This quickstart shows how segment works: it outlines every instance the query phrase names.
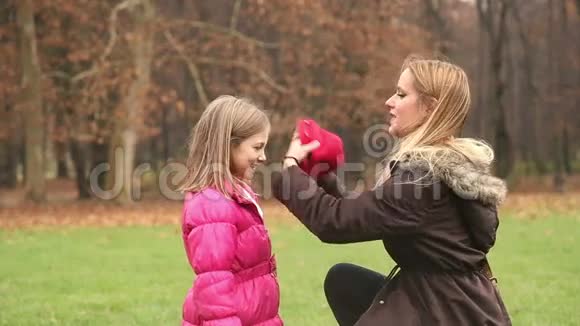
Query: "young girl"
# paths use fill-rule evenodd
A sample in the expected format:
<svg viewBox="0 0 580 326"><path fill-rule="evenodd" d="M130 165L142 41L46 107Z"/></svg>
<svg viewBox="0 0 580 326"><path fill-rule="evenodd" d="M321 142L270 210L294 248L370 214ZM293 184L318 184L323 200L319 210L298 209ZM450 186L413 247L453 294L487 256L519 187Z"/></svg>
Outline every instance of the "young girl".
<svg viewBox="0 0 580 326"><path fill-rule="evenodd" d="M188 173L181 188L186 194L183 211L182 232L187 258L197 276L183 303L183 326L215 326L219 325L236 326L248 325L273 326L284 325L279 314L279 288L276 278L276 264L271 251L271 242L263 221L263 213L256 201L256 196L248 185L253 177L256 167L265 161L265 147L269 138L270 124L265 113L246 100L230 96L220 96L209 104L193 130L188 159Z"/></svg>

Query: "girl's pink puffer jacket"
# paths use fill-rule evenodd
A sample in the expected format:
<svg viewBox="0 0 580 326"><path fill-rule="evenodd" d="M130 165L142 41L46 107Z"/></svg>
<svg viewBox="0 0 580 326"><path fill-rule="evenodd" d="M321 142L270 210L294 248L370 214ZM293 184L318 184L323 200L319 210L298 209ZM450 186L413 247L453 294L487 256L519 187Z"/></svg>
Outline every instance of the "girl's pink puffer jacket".
<svg viewBox="0 0 580 326"><path fill-rule="evenodd" d="M189 262L197 276L184 301L182 326L279 326L284 325L278 313L280 299L279 286L276 279L276 263L271 251L271 243L258 206L250 199L231 192L232 199L228 199L216 190L209 188L196 194L188 193L185 197L182 228L184 244Z"/></svg>

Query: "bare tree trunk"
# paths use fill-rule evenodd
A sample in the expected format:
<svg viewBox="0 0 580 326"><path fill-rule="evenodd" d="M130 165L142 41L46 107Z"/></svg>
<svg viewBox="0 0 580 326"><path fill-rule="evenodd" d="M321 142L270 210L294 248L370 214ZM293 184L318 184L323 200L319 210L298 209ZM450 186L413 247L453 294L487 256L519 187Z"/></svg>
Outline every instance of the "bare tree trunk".
<svg viewBox="0 0 580 326"><path fill-rule="evenodd" d="M7 139L0 142L0 158L1 156L0 165L0 188L11 188L15 187L16 183L16 170L13 157L14 152L11 139Z"/></svg>
<svg viewBox="0 0 580 326"><path fill-rule="evenodd" d="M522 162L524 157L529 156L525 152L526 148L523 143L526 142L520 136L522 132L522 122L519 118L522 99L521 92L521 84L520 71L518 63L518 57L514 33L507 33L505 40L505 83L509 86L505 97L507 101L506 112L506 124L510 127L511 133L514 162ZM514 26L512 21L506 19L506 30L513 30Z"/></svg>
<svg viewBox="0 0 580 326"><path fill-rule="evenodd" d="M118 182L122 182L121 192L116 199L120 203L126 204L133 202L133 172L137 143L138 130L143 126L143 111L150 82L150 73L153 54L153 32L154 6L151 0L141 0L138 5L131 9L131 15L135 22L135 39L130 41L134 60L135 76L129 88L128 93L122 101L121 108L125 114L117 121L109 153L109 159L114 173L108 174L113 178L109 185Z"/></svg>
<svg viewBox="0 0 580 326"><path fill-rule="evenodd" d="M93 161L93 153L91 145L95 140L89 131L89 122L87 116L83 110L75 109L71 109L71 114L66 116L65 123L70 131L68 146L70 151L75 176L78 195L78 199L87 199L91 198L93 193L90 188L89 173L88 168L95 165ZM77 106L84 108L89 105L86 101L81 101ZM70 87L78 87L75 85L70 85Z"/></svg>
<svg viewBox="0 0 580 326"><path fill-rule="evenodd" d="M572 85L571 78L569 78L569 68L574 66L574 62L570 59L568 42L570 38L570 34L568 24L568 18L566 6L566 0L558 0L559 10L559 15L558 19L559 23L559 28L557 40L557 47L559 50L560 57L558 61L558 89L568 93ZM561 109L562 121L563 126L562 127L560 136L562 145L561 150L562 168L564 173L568 174L572 174L572 168L571 157L569 149L570 144L568 140L568 109L571 105L570 99L564 94L559 100Z"/></svg>
<svg viewBox="0 0 580 326"><path fill-rule="evenodd" d="M59 141L54 143L56 156L57 164L57 178L65 179L68 178L68 174L66 162L67 149L65 143Z"/></svg>
<svg viewBox="0 0 580 326"><path fill-rule="evenodd" d="M554 189L558 192L563 192L565 188L565 179L563 175L563 162L562 151L563 145L561 128L565 126L564 117L561 116L560 112L563 108L563 98L555 96L556 92L561 89L562 68L559 62L563 58L556 59L556 53L561 56L561 43L557 34L563 32L560 30L556 31L556 21L564 19L564 17L555 17L556 12L554 9L556 4L554 0L547 1L548 11L548 66L550 70L548 77L548 86L549 102L552 107L558 107L560 110L555 110L550 116L551 135L553 139L552 158L554 165Z"/></svg>
<svg viewBox="0 0 580 326"><path fill-rule="evenodd" d="M68 178L68 173L66 161L68 150L67 142L62 139L57 139L54 143L55 154L57 162L57 178ZM64 126L65 122L63 108L59 108L56 113L55 124L55 128L60 131Z"/></svg>
<svg viewBox="0 0 580 326"><path fill-rule="evenodd" d="M78 199L86 199L91 198L91 194L88 179L88 172L86 169L86 159L88 155L88 145L86 142L82 142L76 139L71 138L70 145L71 156L73 163L74 169L76 176L76 183L78 194Z"/></svg>
<svg viewBox="0 0 580 326"><path fill-rule="evenodd" d="M17 172L18 158L19 154L18 149L17 139L19 139L17 132L20 129L13 126L6 126L8 136L0 140L0 188L14 188L17 183ZM14 111L8 103L3 104L3 113L1 114L8 116L12 124L16 124L19 120Z"/></svg>
<svg viewBox="0 0 580 326"><path fill-rule="evenodd" d="M442 4L443 1L435 0L423 0L424 4L429 27L433 32L435 38L435 42L434 47L437 53L448 56L450 52L450 42L451 44L450 35L450 31L447 26L446 19L442 14L444 11Z"/></svg>
<svg viewBox="0 0 580 326"><path fill-rule="evenodd" d="M528 37L528 33L522 21L520 12L521 8L519 1L514 1L511 8L511 12L514 18L519 38L522 48L522 57L520 61L521 69L523 70L524 90L521 104L522 108L521 112L522 122L524 127L522 136L523 138L522 145L524 150L529 156L533 162L536 170L540 174L544 174L548 171L546 165L540 154L540 144L541 138L538 134L539 129L538 124L540 120L538 104L538 89L534 81L534 60L533 56L534 52L530 41Z"/></svg>
<svg viewBox="0 0 580 326"><path fill-rule="evenodd" d="M572 70L572 79L571 83L576 91L574 92L575 98L572 104L574 109L580 108L580 67L576 66L576 69ZM572 133L572 137L577 139L579 135L580 131L580 117L576 114L573 115L576 117L571 120ZM573 153L569 160L577 160L578 157L576 153L580 152L580 147L577 141L570 144L569 150ZM580 39L579 25L580 25L577 18L575 22L571 29L573 38ZM574 58L580 58L580 42L576 42L575 45L572 56ZM580 0L576 0L576 13L579 18L580 16ZM573 164L570 168L570 173L574 173L578 170Z"/></svg>
<svg viewBox="0 0 580 326"><path fill-rule="evenodd" d="M562 154L563 168L565 173L569 175L573 173L572 159L570 151L570 145L568 127L567 123L565 123L563 128L562 131L562 151L561 156Z"/></svg>
<svg viewBox="0 0 580 326"><path fill-rule="evenodd" d="M477 91L477 130L476 134L482 138L486 138L487 135L486 130L487 121L485 113L485 109L488 104L486 100L488 98L487 93L487 70L488 64L486 59L488 50L487 49L488 44L485 32L485 27L481 19L479 22L478 35L479 40L478 45L478 65L477 69L479 78L479 87Z"/></svg>
<svg viewBox="0 0 580 326"><path fill-rule="evenodd" d="M45 133L44 122L44 117L41 93L41 74L37 51L34 16L34 9L33 0L23 0L18 2L17 6L18 18L17 20L20 45L21 75L21 84L22 90L21 97L22 111L24 115L25 143L26 158L25 167L25 177L26 175L25 187L29 198L37 202L44 201L46 197L45 173L44 142Z"/></svg>
<svg viewBox="0 0 580 326"><path fill-rule="evenodd" d="M506 110L503 100L505 92L505 83L503 79L503 52L505 40L506 28L506 18L509 1L505 0L497 1L493 0L477 0L477 7L479 18L482 22L490 41L489 51L491 64L490 89L492 93L490 99L491 108L494 113L493 125L495 129L494 136L494 142L497 155L497 174L503 178L507 178L513 169L514 161L512 140L508 131Z"/></svg>
<svg viewBox="0 0 580 326"><path fill-rule="evenodd" d="M555 53L557 44L555 28L556 20L554 16L554 0L548 0L547 4L548 17L548 67L549 71L548 80L548 93L549 103L551 107L556 107L559 103L560 99L555 97L557 85L560 77L559 66L555 59L556 57ZM560 155L561 153L560 149L561 147L560 137L561 133L557 130L560 124L558 111L557 111L550 115L551 120L550 123L551 129L550 131L553 139L552 156L555 169L554 173L559 177L561 174L562 164Z"/></svg>
<svg viewBox="0 0 580 326"><path fill-rule="evenodd" d="M161 139L162 139L162 151L163 149L162 161L166 163L168 160L170 155L169 150L170 144L168 122L168 113L166 109L164 109L162 115ZM187 122L191 123L191 120Z"/></svg>

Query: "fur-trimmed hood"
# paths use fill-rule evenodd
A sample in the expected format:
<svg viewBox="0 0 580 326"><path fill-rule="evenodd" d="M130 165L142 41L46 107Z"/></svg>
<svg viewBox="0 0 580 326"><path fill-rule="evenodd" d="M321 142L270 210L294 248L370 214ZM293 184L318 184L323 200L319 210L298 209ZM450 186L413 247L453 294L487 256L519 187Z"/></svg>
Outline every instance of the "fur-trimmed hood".
<svg viewBox="0 0 580 326"><path fill-rule="evenodd" d="M502 203L506 196L507 188L504 181L490 174L488 164L472 162L461 154L448 152L447 155L433 155L430 160L421 155L407 154L395 164L400 171L409 171L417 182L422 184L441 181L447 185L457 196L465 200L457 202L459 214L463 217L475 247L486 253L494 246L499 221L496 208Z"/></svg>
<svg viewBox="0 0 580 326"><path fill-rule="evenodd" d="M481 202L486 205L499 206L505 199L507 192L506 183L501 179L491 175L489 165L481 163L478 164L470 161L467 157L456 153L450 153L447 155L441 155L435 156L429 161L422 157L409 154L404 155L402 159L397 162L397 167L411 172L416 176L421 176L421 184L426 180L441 180L458 196L467 200L476 200Z"/></svg>

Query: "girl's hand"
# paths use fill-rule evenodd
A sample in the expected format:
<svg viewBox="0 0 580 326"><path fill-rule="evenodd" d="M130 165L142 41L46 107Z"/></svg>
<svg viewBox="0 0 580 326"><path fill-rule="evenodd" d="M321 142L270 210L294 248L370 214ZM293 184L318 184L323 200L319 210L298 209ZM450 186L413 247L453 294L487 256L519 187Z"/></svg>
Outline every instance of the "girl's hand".
<svg viewBox="0 0 580 326"><path fill-rule="evenodd" d="M317 141L313 141L307 144L301 144L298 133L295 131L286 154L283 165L285 169L290 166L295 165L305 159L308 155L311 152L320 146L320 143Z"/></svg>

